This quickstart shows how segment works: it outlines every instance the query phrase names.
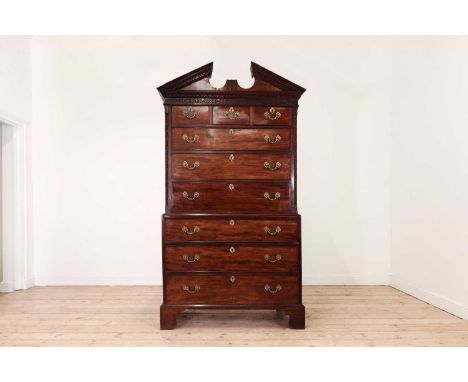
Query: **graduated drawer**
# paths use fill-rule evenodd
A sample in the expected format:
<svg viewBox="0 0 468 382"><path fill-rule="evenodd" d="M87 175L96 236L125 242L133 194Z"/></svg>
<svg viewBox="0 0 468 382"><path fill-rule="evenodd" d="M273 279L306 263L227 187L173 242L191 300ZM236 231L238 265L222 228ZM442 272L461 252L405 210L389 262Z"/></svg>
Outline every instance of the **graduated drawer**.
<svg viewBox="0 0 468 382"><path fill-rule="evenodd" d="M172 212L226 212L230 211L256 213L268 211L270 214L290 212L292 208L291 203L289 182L275 183L269 182L214 181L210 182L172 182Z"/></svg>
<svg viewBox="0 0 468 382"><path fill-rule="evenodd" d="M258 125L290 125L291 121L291 109L284 107L274 107L271 106L267 107L253 107L253 124Z"/></svg>
<svg viewBox="0 0 468 382"><path fill-rule="evenodd" d="M211 241L223 242L234 242L238 241L245 242L297 242L299 239L299 219L273 218L264 219L228 218L195 218L191 219L181 218L164 218L165 241L170 242Z"/></svg>
<svg viewBox="0 0 468 382"><path fill-rule="evenodd" d="M191 180L206 179L258 179L287 180L290 176L290 158L288 154L270 153L249 154L219 153L178 153L171 156L171 171L174 179L187 179Z"/></svg>
<svg viewBox="0 0 468 382"><path fill-rule="evenodd" d="M184 125L205 124L209 124L209 106L172 106L172 125Z"/></svg>
<svg viewBox="0 0 468 382"><path fill-rule="evenodd" d="M192 274L170 274L166 275L166 291L167 303L172 304L248 304L252 303L261 304L293 304L299 302L299 280L297 275L263 274L240 274L236 273L198 274L194 273Z"/></svg>
<svg viewBox="0 0 468 382"><path fill-rule="evenodd" d="M172 149L177 150L193 150L197 149L206 150L289 150L290 146L290 130L286 128L282 129L261 129L239 128L174 128L171 130L172 138Z"/></svg>
<svg viewBox="0 0 468 382"><path fill-rule="evenodd" d="M165 246L164 257L166 271L182 272L193 271L242 271L265 272L299 272L299 246L281 246L247 245L227 244L225 245L213 245Z"/></svg>
<svg viewBox="0 0 468 382"><path fill-rule="evenodd" d="M250 124L250 106L213 106L213 124Z"/></svg>

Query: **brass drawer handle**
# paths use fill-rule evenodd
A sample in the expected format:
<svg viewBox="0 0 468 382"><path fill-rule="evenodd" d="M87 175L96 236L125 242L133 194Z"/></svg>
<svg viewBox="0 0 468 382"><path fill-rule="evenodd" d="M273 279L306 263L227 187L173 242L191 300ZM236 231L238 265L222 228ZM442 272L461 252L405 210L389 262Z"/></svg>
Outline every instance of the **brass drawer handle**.
<svg viewBox="0 0 468 382"><path fill-rule="evenodd" d="M199 192L194 192L193 197L190 197L188 193L189 192L184 191L182 194L184 198L188 199L189 200L193 200L197 199L200 195Z"/></svg>
<svg viewBox="0 0 468 382"><path fill-rule="evenodd" d="M185 118L189 119L193 119L197 117L199 115L199 111L193 110L192 106L188 106L188 108L183 111L182 114Z"/></svg>
<svg viewBox="0 0 468 382"><path fill-rule="evenodd" d="M264 113L264 116L270 120L275 120L280 118L282 114L273 107L272 106L269 110Z"/></svg>
<svg viewBox="0 0 468 382"><path fill-rule="evenodd" d="M198 141L199 141L199 135L195 134L194 135L192 139L191 140L187 134L183 134L182 137L182 139L186 142L192 144L190 143L194 143Z"/></svg>
<svg viewBox="0 0 468 382"><path fill-rule="evenodd" d="M196 262L200 260L200 255L196 254L193 257L193 259L190 259L188 255L186 254L183 255L183 260L188 263L192 263Z"/></svg>
<svg viewBox="0 0 468 382"><path fill-rule="evenodd" d="M275 236L279 234L281 232L281 228L278 226L277 225L273 232L268 226L265 226L264 229L265 233L271 235L271 236Z"/></svg>
<svg viewBox="0 0 468 382"><path fill-rule="evenodd" d="M264 162L264 167L267 169L269 169L273 171L280 169L282 165L281 164L280 162L276 162L274 166L272 168L272 165L267 161Z"/></svg>
<svg viewBox="0 0 468 382"><path fill-rule="evenodd" d="M192 235L199 232L200 231L200 227L197 225L196 224L191 232L188 227L184 225L182 228L182 232L186 233L188 235Z"/></svg>
<svg viewBox="0 0 468 382"><path fill-rule="evenodd" d="M201 287L199 285L195 285L192 291L188 285L184 285L183 284L182 289L185 291L192 294L197 293L199 290L200 292Z"/></svg>
<svg viewBox="0 0 468 382"><path fill-rule="evenodd" d="M197 161L194 162L192 166L190 166L188 162L184 160L182 163L182 166L187 169L189 170L193 170L199 167L200 167L200 163Z"/></svg>
<svg viewBox="0 0 468 382"><path fill-rule="evenodd" d="M275 193L273 197L272 198L268 192L265 192L264 194L264 198L272 201L276 200L280 198L280 193L278 192Z"/></svg>
<svg viewBox="0 0 468 382"><path fill-rule="evenodd" d="M230 107L228 111L224 112L224 116L231 120L238 119L240 118L240 114L239 111L235 111L233 107Z"/></svg>
<svg viewBox="0 0 468 382"><path fill-rule="evenodd" d="M270 294L275 294L280 291L282 290L282 286L279 284L277 284L275 289L274 290L272 289L271 288L269 284L265 284L265 288L264 286L265 291L272 293Z"/></svg>
<svg viewBox="0 0 468 382"><path fill-rule="evenodd" d="M274 140L267 135L264 136L264 140L268 143L273 144L280 142L282 138L281 137L279 134L277 135L276 135Z"/></svg>
<svg viewBox="0 0 468 382"><path fill-rule="evenodd" d="M273 259L269 254L265 254L264 257L264 258L266 262L275 263L281 261L282 257L280 254L277 254Z"/></svg>

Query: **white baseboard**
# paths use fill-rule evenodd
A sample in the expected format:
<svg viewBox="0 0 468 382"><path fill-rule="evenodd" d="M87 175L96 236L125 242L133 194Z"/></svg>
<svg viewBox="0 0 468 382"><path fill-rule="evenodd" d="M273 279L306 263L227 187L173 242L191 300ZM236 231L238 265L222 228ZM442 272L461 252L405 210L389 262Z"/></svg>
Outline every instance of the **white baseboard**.
<svg viewBox="0 0 468 382"><path fill-rule="evenodd" d="M25 284L26 289L30 288L34 286L35 286L35 282L34 278L30 278L32 279L26 279Z"/></svg>
<svg viewBox="0 0 468 382"><path fill-rule="evenodd" d="M95 277L91 278L81 277L65 277L61 278L42 276L36 276L31 285L43 286L74 285L162 285L162 279L158 277L151 278L131 277L126 278L118 277ZM303 285L388 285L388 279L386 276L366 275L328 275L330 276L310 277L303 277Z"/></svg>
<svg viewBox="0 0 468 382"><path fill-rule="evenodd" d="M75 285L79 286L94 285L162 285L162 279L157 277L152 278L130 277L94 277L90 278L82 277L65 277L61 278L42 276L36 276L34 280L34 285L39 286L68 286Z"/></svg>
<svg viewBox="0 0 468 382"><path fill-rule="evenodd" d="M5 293L14 291L13 290L13 285L12 287L11 283L1 282L0 285L0 293Z"/></svg>
<svg viewBox="0 0 468 382"><path fill-rule="evenodd" d="M390 277L390 286L430 304L450 313L463 319L468 320L468 306L436 293L431 292L412 283L392 275Z"/></svg>
<svg viewBox="0 0 468 382"><path fill-rule="evenodd" d="M346 274L348 275L338 275L316 276L303 276L302 281L302 285L388 285L389 283L388 277L385 275L371 275L367 274L353 275Z"/></svg>

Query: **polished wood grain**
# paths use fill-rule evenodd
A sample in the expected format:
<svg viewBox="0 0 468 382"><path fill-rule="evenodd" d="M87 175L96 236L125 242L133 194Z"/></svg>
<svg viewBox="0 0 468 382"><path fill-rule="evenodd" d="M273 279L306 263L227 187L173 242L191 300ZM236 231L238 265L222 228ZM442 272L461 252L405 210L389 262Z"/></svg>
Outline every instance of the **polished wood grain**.
<svg viewBox="0 0 468 382"><path fill-rule="evenodd" d="M172 128L172 149L175 150L290 150L290 128L265 129L241 128L236 127L230 128L198 128L193 127L189 128Z"/></svg>
<svg viewBox="0 0 468 382"><path fill-rule="evenodd" d="M164 240L167 242L187 242L200 241L223 242L297 242L299 239L299 218L293 218L289 219L281 218L263 218L249 219L232 217L223 219L219 218L214 218L210 219L204 218L164 218ZM267 226L268 232L264 231ZM280 232L277 232L279 226Z"/></svg>
<svg viewBox="0 0 468 382"><path fill-rule="evenodd" d="M213 124L229 124L233 125L238 124L250 124L250 107L242 106L213 106Z"/></svg>
<svg viewBox="0 0 468 382"><path fill-rule="evenodd" d="M253 182L238 181L226 182L213 181L211 182L176 182L172 183L172 206L169 212L209 212L228 213L233 210L242 213L248 213L255 214L267 212L271 214L283 214L287 212L293 212L293 206L291 202L291 191L289 183Z"/></svg>
<svg viewBox="0 0 468 382"><path fill-rule="evenodd" d="M172 109L172 125L187 125L208 124L210 119L210 111L208 106L174 106Z"/></svg>
<svg viewBox="0 0 468 382"><path fill-rule="evenodd" d="M290 157L288 154L270 153L254 153L250 154L240 153L178 153L172 155L172 179L205 180L230 179L242 179L247 180L251 179L266 180L290 180ZM187 163L186 168L183 162ZM196 162L199 164L197 168Z"/></svg>
<svg viewBox="0 0 468 382"><path fill-rule="evenodd" d="M297 272L299 260L299 246L279 246L234 244L229 244L225 245L167 245L164 251L166 271L184 272L203 271L243 271L266 272Z"/></svg>
<svg viewBox="0 0 468 382"><path fill-rule="evenodd" d="M281 274L267 274L263 273L253 274L238 273L233 271L229 273L224 273L202 274L198 273L182 274L168 274L166 278L166 283L167 303L172 304L261 304L290 304L299 303L298 299L299 295L297 275ZM271 290L266 290L266 285ZM183 290L185 286L189 290Z"/></svg>
<svg viewBox="0 0 468 382"><path fill-rule="evenodd" d="M302 294L306 312L305 330L295 331L287 328L287 316L279 315L272 311L251 311L239 310L219 311L213 310L184 312L177 315L177 331L160 331L159 305L162 301L162 286L64 286L59 287L34 287L28 290L0 295L0 346L464 346L468 346L468 322L414 298L390 287L382 286L304 286Z"/></svg>
<svg viewBox="0 0 468 382"><path fill-rule="evenodd" d="M260 125L289 125L291 122L291 109L289 108L274 106L267 107L253 107L253 124Z"/></svg>

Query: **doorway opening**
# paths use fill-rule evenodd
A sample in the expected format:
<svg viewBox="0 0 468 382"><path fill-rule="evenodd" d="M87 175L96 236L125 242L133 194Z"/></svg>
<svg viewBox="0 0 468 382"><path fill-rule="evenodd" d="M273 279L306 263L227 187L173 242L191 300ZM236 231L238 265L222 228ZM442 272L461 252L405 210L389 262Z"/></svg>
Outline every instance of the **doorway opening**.
<svg viewBox="0 0 468 382"><path fill-rule="evenodd" d="M28 258L27 237L26 176L25 124L21 123L0 115L1 143L1 216L0 255L1 261L0 272L0 292L10 292L20 289L25 289L32 286L32 261Z"/></svg>

